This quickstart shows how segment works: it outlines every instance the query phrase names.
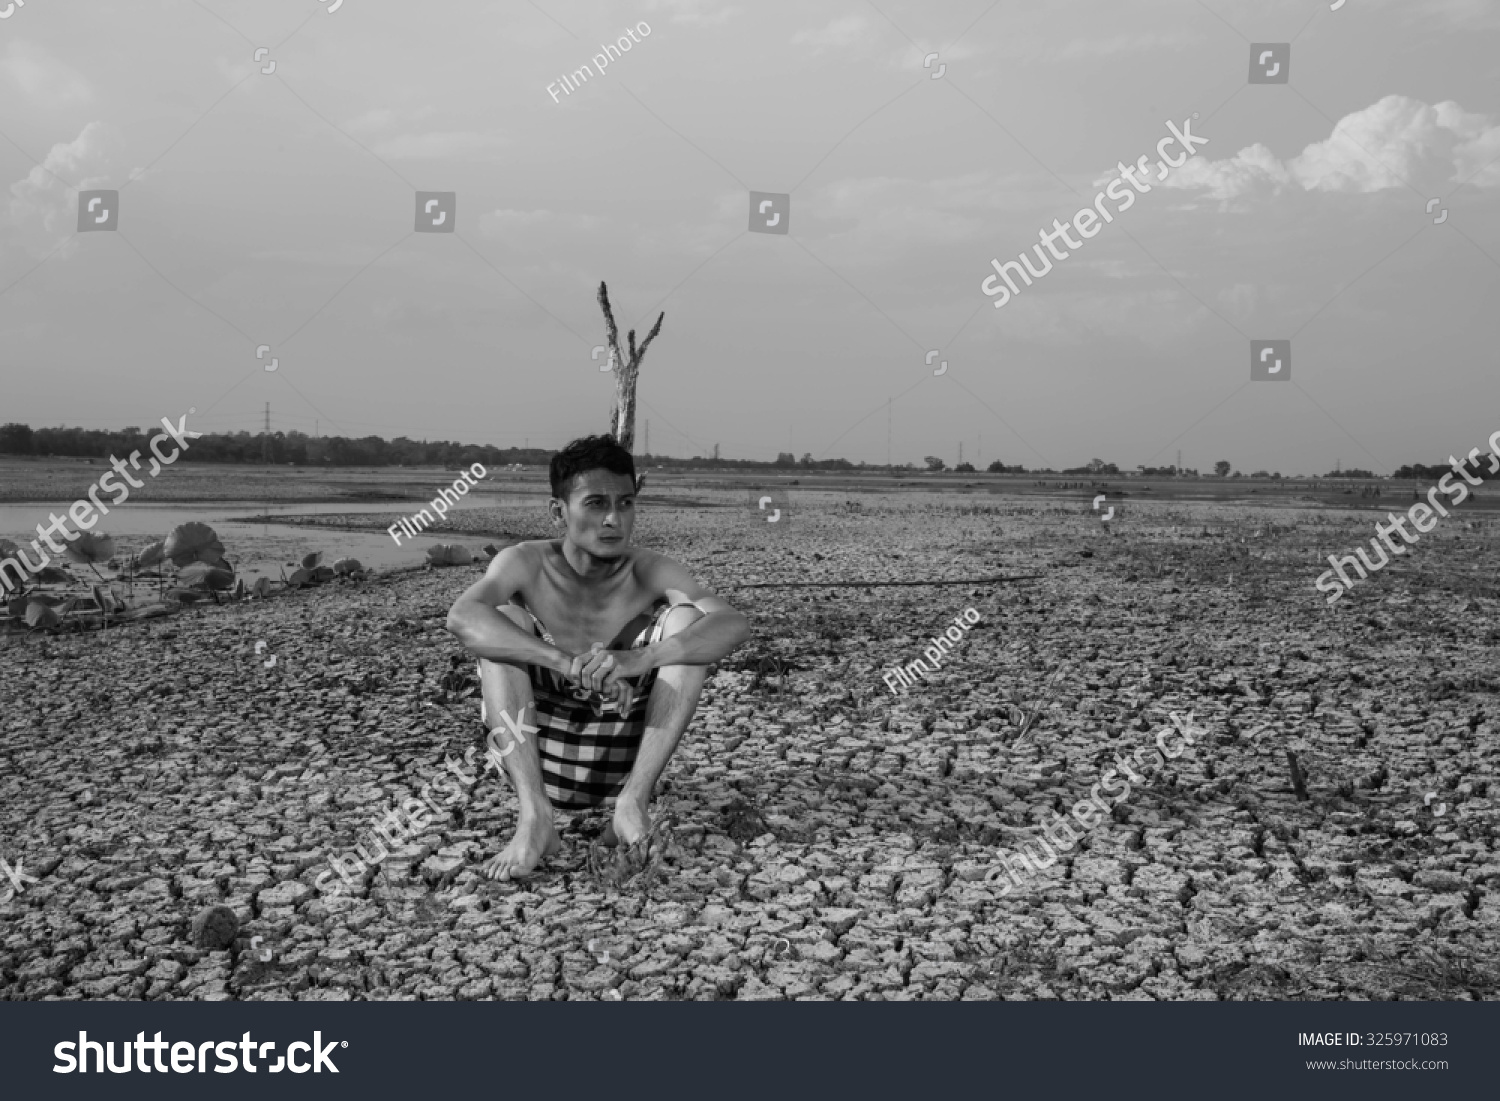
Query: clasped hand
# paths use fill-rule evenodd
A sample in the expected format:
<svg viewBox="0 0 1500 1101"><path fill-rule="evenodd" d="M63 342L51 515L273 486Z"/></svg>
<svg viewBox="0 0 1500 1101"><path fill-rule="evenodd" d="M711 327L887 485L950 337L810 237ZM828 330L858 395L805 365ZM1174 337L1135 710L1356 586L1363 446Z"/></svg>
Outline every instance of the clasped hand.
<svg viewBox="0 0 1500 1101"><path fill-rule="evenodd" d="M594 643L588 653L573 655L566 676L569 681L607 697L613 696L622 714L627 712L633 699L633 688L625 679L639 677L651 669L649 658L644 650L606 650L602 643Z"/></svg>

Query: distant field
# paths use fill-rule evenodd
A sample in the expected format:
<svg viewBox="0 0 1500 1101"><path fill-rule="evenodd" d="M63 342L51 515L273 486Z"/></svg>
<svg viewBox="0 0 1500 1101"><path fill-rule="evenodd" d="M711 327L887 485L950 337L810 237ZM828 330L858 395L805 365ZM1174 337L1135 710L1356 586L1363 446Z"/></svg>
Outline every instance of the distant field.
<svg viewBox="0 0 1500 1101"><path fill-rule="evenodd" d="M1095 494L1106 493L1111 499L1296 504L1314 503L1334 507L1391 509L1428 489L1427 483L1381 480L1282 479L1094 479L1062 476L856 472L839 473L669 471L641 465L648 478L646 497L676 496L698 488L747 491L754 486L800 487L806 491L961 495L1038 496L1079 498L1087 508ZM276 502L409 500L430 499L455 476L435 467L309 467L184 463L176 464L131 494L132 502ZM63 458L27 459L0 457L0 503L80 498L109 467L105 460ZM548 493L546 469L532 467L519 471L491 468L478 492ZM1462 507L1484 511L1498 507L1483 489Z"/></svg>
<svg viewBox="0 0 1500 1101"><path fill-rule="evenodd" d="M244 465L176 463L154 478L138 473L134 475L145 486L131 490L130 502L304 502L312 500L403 500L435 497L438 488L451 483L456 474L435 467L325 468ZM0 460L0 503L80 498L110 467L106 460L58 458L31 460L4 458Z"/></svg>

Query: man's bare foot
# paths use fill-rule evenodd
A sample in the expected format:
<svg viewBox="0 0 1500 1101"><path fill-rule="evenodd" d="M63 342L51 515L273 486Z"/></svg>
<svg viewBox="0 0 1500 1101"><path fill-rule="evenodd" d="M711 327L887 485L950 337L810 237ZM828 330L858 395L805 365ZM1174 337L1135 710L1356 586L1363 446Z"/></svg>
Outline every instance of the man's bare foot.
<svg viewBox="0 0 1500 1101"><path fill-rule="evenodd" d="M524 878L532 873L544 859L560 851L560 840L549 814L529 819L524 817L519 823L513 839L500 853L486 862L481 868L481 874L488 878L506 881Z"/></svg>
<svg viewBox="0 0 1500 1101"><path fill-rule="evenodd" d="M651 823L647 810L647 801L621 796L617 801L611 825L607 828L601 840L604 845L615 845L621 843L628 847L637 843L647 835L651 828Z"/></svg>

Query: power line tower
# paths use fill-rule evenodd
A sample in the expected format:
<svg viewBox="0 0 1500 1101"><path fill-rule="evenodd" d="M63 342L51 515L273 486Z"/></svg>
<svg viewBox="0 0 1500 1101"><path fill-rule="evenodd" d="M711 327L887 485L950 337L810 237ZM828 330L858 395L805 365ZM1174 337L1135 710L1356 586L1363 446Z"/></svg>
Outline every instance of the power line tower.
<svg viewBox="0 0 1500 1101"><path fill-rule="evenodd" d="M263 437L263 463L269 463L269 454L268 450L270 429L270 415L269 402L265 402L265 419Z"/></svg>
<svg viewBox="0 0 1500 1101"><path fill-rule="evenodd" d="M650 456L650 422L648 418L645 423L644 455Z"/></svg>

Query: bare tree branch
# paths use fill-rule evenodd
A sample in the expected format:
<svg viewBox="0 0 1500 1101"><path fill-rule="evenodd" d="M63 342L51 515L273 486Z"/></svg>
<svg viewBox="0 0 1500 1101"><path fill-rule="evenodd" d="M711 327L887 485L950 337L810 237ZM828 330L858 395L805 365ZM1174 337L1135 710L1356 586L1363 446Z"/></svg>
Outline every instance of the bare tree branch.
<svg viewBox="0 0 1500 1101"><path fill-rule="evenodd" d="M620 353L617 324L613 316L607 293L607 288L605 282L601 281L597 297L604 314L606 323L606 337L609 347L614 351L617 362L621 363L625 362L624 356Z"/></svg>
<svg viewBox="0 0 1500 1101"><path fill-rule="evenodd" d="M639 350L638 354L638 358L643 358L646 351L651 343L659 333L664 317L664 311L659 316L657 321L646 337Z"/></svg>
<svg viewBox="0 0 1500 1101"><path fill-rule="evenodd" d="M598 298L606 323L606 336L614 365L616 398L610 421L610 433L622 447L633 451L633 441L636 401L636 389L640 363L648 346L660 331L664 316L663 311L643 344L637 347L635 329L630 329L627 335L628 356L621 353L618 337L618 330L608 298L606 284L601 281Z"/></svg>

